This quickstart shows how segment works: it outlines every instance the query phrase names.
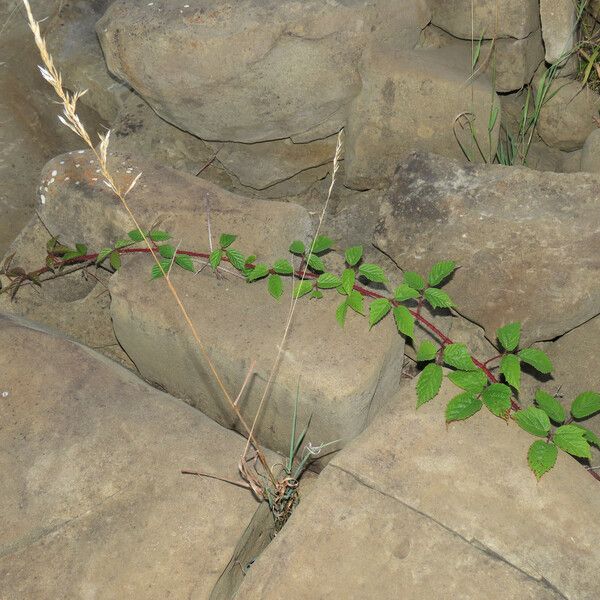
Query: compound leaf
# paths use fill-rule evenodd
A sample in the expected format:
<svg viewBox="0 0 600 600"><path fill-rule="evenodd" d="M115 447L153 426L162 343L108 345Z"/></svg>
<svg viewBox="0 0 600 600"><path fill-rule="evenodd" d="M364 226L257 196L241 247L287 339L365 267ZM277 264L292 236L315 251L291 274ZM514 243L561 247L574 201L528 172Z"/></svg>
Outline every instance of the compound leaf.
<svg viewBox="0 0 600 600"><path fill-rule="evenodd" d="M588 417L596 412L600 411L600 394L590 391L582 393L576 397L571 406L571 413L575 418L579 419Z"/></svg>
<svg viewBox="0 0 600 600"><path fill-rule="evenodd" d="M428 281L431 286L435 286L439 285L442 281L448 277L455 271L456 265L454 261L442 261L433 265L429 273L428 277Z"/></svg>
<svg viewBox="0 0 600 600"><path fill-rule="evenodd" d="M538 388L535 395L535 402L549 417L553 421L560 424L564 423L566 416L565 409L556 398L545 391Z"/></svg>
<svg viewBox="0 0 600 600"><path fill-rule="evenodd" d="M547 472L554 467L557 458L558 450L555 444L546 442L541 440L536 440L531 445L528 452L528 464L538 480Z"/></svg>
<svg viewBox="0 0 600 600"><path fill-rule="evenodd" d="M560 448L571 455L583 458L591 458L591 452L589 444L586 438L585 433L582 428L574 424L560 426L555 432L553 438L554 443Z"/></svg>
<svg viewBox="0 0 600 600"><path fill-rule="evenodd" d="M536 348L526 348L519 351L518 355L522 361L534 367L539 372L545 374L551 373L553 369L552 363L546 353Z"/></svg>
<svg viewBox="0 0 600 600"><path fill-rule="evenodd" d="M438 365L431 363L426 366L421 373L417 382L416 388L417 394L417 408L434 398L439 392L441 386L443 375L443 369Z"/></svg>
<svg viewBox="0 0 600 600"><path fill-rule="evenodd" d="M521 322L512 322L496 330L496 336L503 349L510 352L517 348L520 340L521 330Z"/></svg>
<svg viewBox="0 0 600 600"><path fill-rule="evenodd" d="M451 399L446 408L445 415L447 423L458 420L463 420L472 416L480 410L482 406L482 403L476 395L470 392L464 392Z"/></svg>
<svg viewBox="0 0 600 600"><path fill-rule="evenodd" d="M444 361L449 365L465 371L473 371L478 369L472 360L469 352L466 346L460 343L456 343L445 346L443 354L444 356Z"/></svg>
<svg viewBox="0 0 600 600"><path fill-rule="evenodd" d="M547 437L551 427L548 415L541 409L533 407L528 407L528 408L516 411L513 415L514 419L521 428L535 436L542 437Z"/></svg>
<svg viewBox="0 0 600 600"><path fill-rule="evenodd" d="M391 309L391 304L389 300L385 298L382 298L371 301L369 308L369 323L370 327L372 327L386 316Z"/></svg>

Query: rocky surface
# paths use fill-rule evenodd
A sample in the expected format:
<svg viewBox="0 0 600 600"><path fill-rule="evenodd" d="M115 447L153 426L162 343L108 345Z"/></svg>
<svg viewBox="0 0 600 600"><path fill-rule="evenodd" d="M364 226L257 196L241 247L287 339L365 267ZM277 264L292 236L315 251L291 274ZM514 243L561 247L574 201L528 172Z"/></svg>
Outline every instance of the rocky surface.
<svg viewBox="0 0 600 600"><path fill-rule="evenodd" d="M343 444L363 430L380 399L392 392L399 381L404 342L390 323L370 336L366 319L349 317L345 330L341 330L334 319L339 297L334 292L321 301L301 301L267 406L260 424L259 434L268 446L284 450L289 443L289 430L297 388L300 381L299 415L305 420L314 412L310 430L313 444L341 439ZM311 219L305 209L293 204L243 199L196 178L150 163L136 162L134 170L141 169L145 174L128 198L131 209L143 225L161 218L161 226L174 234L174 244L182 243L182 248L209 249L207 217L209 213L214 244L222 232L234 232L239 236L235 246L247 254L256 253L258 262L269 262L287 256L289 243L297 238L308 242L312 233ZM174 303L161 281L150 281L148 256L124 261L124 269L110 281L112 321L118 341L144 377L191 403L213 418L229 427L234 425L228 410L195 352L190 354L191 342ZM244 413L253 416L280 343L289 308L288 294L278 302L269 297L264 282L248 285L229 272L220 280L207 269L195 277L188 273L173 273L173 278L199 331L233 395L237 395L251 362L255 361L256 374L242 404ZM89 153L60 156L46 166L42 181L56 180L41 188L39 212L46 225L67 244L86 239L89 248L100 248L113 243L132 227L125 212L97 177ZM131 179L129 163L114 155L113 161L121 167L120 177Z"/></svg>
<svg viewBox="0 0 600 600"><path fill-rule="evenodd" d="M433 155L414 154L399 167L390 190L382 199L381 218L374 240L376 245L387 254L403 269L425 271L436 261L454 259L461 267L446 287L462 313L483 327L489 339L494 340L496 327L517 320L522 322L524 331L523 343L554 338L600 313L600 288L596 287L600 265L598 259L599 229L597 188L600 182L592 175L540 174L529 169L492 166L461 165Z"/></svg>
<svg viewBox="0 0 600 600"><path fill-rule="evenodd" d="M464 159L457 137L475 160L481 160L469 130L460 125L464 120L459 116L469 114L474 121L479 142L487 157L495 155L499 129L499 120L494 128L489 139L484 125L488 120L490 111L500 105L486 76L469 81L470 54L463 46L437 49L420 49L410 53L370 53L365 56L361 73L363 82L362 90L351 104L346 133L346 152L345 157L346 185L356 189L366 189L380 187L389 183L399 162L414 148Z"/></svg>
<svg viewBox="0 0 600 600"><path fill-rule="evenodd" d="M532 402L536 389L541 388L553 395L556 393L567 409L580 393L587 391L593 391L600 392L600 360L598 356L597 345L600 335L600 317L596 317L574 329L554 342L543 344L542 348L549 356L554 366L552 376L539 379L530 378L525 389L524 400ZM600 435L600 414L596 414L589 419L580 423ZM600 464L600 450L592 446L592 456L591 465L597 468Z"/></svg>
<svg viewBox="0 0 600 600"><path fill-rule="evenodd" d="M337 455L321 475L308 503L300 506L284 530L253 566L235 598L279 598L286 594L299 598L328 597L337 591L345 598L425 598L552 598L593 599L600 593L594 566L599 559L596 541L600 531L595 515L600 506L597 484L574 460L562 453L554 469L538 483L528 470L525 453L533 438L512 423L507 424L485 411L466 422L445 426L441 407L460 390L446 381L438 398L415 412L414 382L408 382L379 418L349 447ZM336 564L333 570L319 568L324 564Z"/></svg>
<svg viewBox="0 0 600 600"><path fill-rule="evenodd" d="M587 137L583 147L580 159L581 161L581 171L593 173L600 173L600 128L595 128Z"/></svg>
<svg viewBox="0 0 600 600"><path fill-rule="evenodd" d="M249 0L228 5L213 1L200 6L185 6L173 0L154 5L116 0L98 23L97 30L110 71L129 83L165 119L203 139L224 141L257 142L307 134L307 141L333 134L344 125L346 105L361 87L356 65L365 46L395 43L409 50L417 43L420 30L429 21L429 13L423 1L377 2L360 1L347 4L326 4L312 0L301 4L293 1L259 3Z"/></svg>
<svg viewBox="0 0 600 600"><path fill-rule="evenodd" d="M200 469L236 480L237 462L244 448L244 439L222 428L187 405L147 385L127 371L72 342L0 316L0 341L10 352L0 354L3 425L0 431L3 518L0 527L0 576L3 598L101 598L162 599L168 597L206 599L223 571L258 505L248 491L213 479L183 476L181 468Z"/></svg>
<svg viewBox="0 0 600 600"><path fill-rule="evenodd" d="M600 95L586 87L582 89L581 82L565 78L557 78L550 87L547 95L548 99L541 111L537 129L540 136L548 145L569 152L582 148L587 137L598 126L593 119L597 118L600 107ZM534 89L538 89L538 82L534 79Z"/></svg>
<svg viewBox="0 0 600 600"><path fill-rule="evenodd" d="M61 2L48 29L47 44L56 64L60 66L64 86L71 91L89 90L81 99L82 103L96 111L106 122L111 123L115 120L124 103L131 94L131 89L121 81L113 77L108 71L95 30L95 24L113 0L80 0L75 2Z"/></svg>
<svg viewBox="0 0 600 600"><path fill-rule="evenodd" d="M547 63L553 64L562 61L575 45L576 37L577 10L575 4L569 0L540 0L540 11L545 49L545 59Z"/></svg>
<svg viewBox="0 0 600 600"><path fill-rule="evenodd" d="M0 255L4 254L10 244L34 214L36 179L45 162L60 153L79 146L77 138L67 129L61 126L56 118L57 108L50 100L51 92L47 84L40 76L37 67L39 60L30 32L20 10L20 2L1 2L0 10L0 124ZM44 20L42 26L44 34L50 29L59 7L59 2L46 0L32 3L37 15ZM94 128L100 121L97 114L82 107L81 117Z"/></svg>
<svg viewBox="0 0 600 600"><path fill-rule="evenodd" d="M524 85L528 84L544 57L544 49L541 36L541 30L536 30L523 39L505 38L498 38L494 40L482 40L479 57L474 68L474 77L483 72L487 74L492 81L497 92L506 93L521 89ZM434 25L430 25L423 30L420 43L422 47L444 48L449 47L458 47L468 51L470 59L473 49L471 40L460 40ZM460 62L463 68L467 68L471 63L463 58Z"/></svg>
<svg viewBox="0 0 600 600"><path fill-rule="evenodd" d="M480 0L474 3L469 0L428 0L432 11L432 23L458 38L467 39L479 39L510 38L523 39L539 28L540 22L538 0L524 0L517 2L510 0Z"/></svg>

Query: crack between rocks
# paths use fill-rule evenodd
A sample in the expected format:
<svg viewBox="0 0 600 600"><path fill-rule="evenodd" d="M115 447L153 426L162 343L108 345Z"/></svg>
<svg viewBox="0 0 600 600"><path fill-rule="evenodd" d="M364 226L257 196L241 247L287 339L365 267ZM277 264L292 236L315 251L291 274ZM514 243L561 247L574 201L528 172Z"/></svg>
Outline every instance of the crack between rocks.
<svg viewBox="0 0 600 600"><path fill-rule="evenodd" d="M514 569L530 580L540 583L553 591L565 600L569 600L565 594L543 576L537 578L511 562L503 556L494 551L475 538L469 539L428 514L414 507L386 491L381 489L374 483L361 476L338 465L332 464L327 466L336 469L348 475L360 484L378 493L399 503L405 507L441 527L452 535L457 537L485 555L489 557L502 562Z"/></svg>
<svg viewBox="0 0 600 600"><path fill-rule="evenodd" d="M69 519L63 521L55 525L36 529L18 540L0 547L0 559L23 550L52 534L59 531L74 522L91 514L97 509L128 488L129 484L110 495L91 507L86 511Z"/></svg>

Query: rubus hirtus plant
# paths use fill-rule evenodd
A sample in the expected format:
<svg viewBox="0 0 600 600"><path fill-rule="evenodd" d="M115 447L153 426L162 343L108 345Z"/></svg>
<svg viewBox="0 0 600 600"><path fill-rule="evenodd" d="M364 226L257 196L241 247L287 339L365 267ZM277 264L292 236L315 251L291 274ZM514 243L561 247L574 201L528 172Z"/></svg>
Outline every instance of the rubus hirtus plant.
<svg viewBox="0 0 600 600"><path fill-rule="evenodd" d="M337 293L341 298L334 317L342 328L350 313L367 318L371 329L391 314L397 331L409 339L413 338L416 324L431 332L438 340L438 344L428 340L422 342L416 350L416 359L422 368L416 384L417 408L437 397L444 377L463 390L450 400L445 410L446 423L466 420L485 407L498 418L514 420L522 429L538 439L531 444L528 454L528 464L538 479L555 465L559 449L578 458L590 459L590 444L600 447L600 437L578 422L600 411L600 394L592 391L583 392L572 401L569 418L559 399L539 388L535 394L535 405L523 409L517 399L521 381L521 365L525 364L544 375L551 374L554 365L543 351L533 347L519 348L521 325L515 321L496 331L499 354L483 362L472 356L466 345L452 341L421 313L425 303L434 309L452 309L455 303L441 287L457 268L452 260L437 262L425 277L415 272L404 271L402 283L390 294L374 289L371 284L388 284L388 279L382 266L363 261L363 246L354 246L344 250L345 268L340 274L327 270L325 254L334 249L333 239L319 235L308 246L298 239L289 245L290 256L281 258L270 264L258 261L255 255L248 255L233 246L238 236L226 232L220 236L218 246L210 252L180 250L171 244L171 234L161 230L141 231L134 229L124 238L96 253L89 253L84 243L71 248L52 238L47 245L46 266L29 273L21 268L4 265L3 271L13 279L3 291L13 295L21 285L33 283L40 285L44 277L58 277L65 270L102 265L115 271L121 268L121 255L135 253L150 253L149 248L140 246L144 239L149 239L160 262L151 266L149 277L154 280L168 275L173 267L195 272L199 269L194 261L201 260L216 272L227 262L249 283L266 282L268 293L278 301L284 294L284 278L294 279L293 297L319 300L327 293ZM445 376L443 366L449 370Z"/></svg>

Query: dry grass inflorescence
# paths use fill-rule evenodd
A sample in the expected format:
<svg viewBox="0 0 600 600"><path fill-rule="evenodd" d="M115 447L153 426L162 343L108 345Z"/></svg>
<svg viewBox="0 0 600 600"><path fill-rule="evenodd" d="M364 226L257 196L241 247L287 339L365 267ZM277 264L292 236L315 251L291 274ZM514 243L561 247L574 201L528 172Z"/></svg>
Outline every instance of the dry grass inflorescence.
<svg viewBox="0 0 600 600"><path fill-rule="evenodd" d="M235 398L226 387L196 327L190 317L181 296L170 278L170 271L173 263L166 269L151 241L131 210L127 199L142 175L141 171L124 186L119 183L111 172L108 149L110 137L110 130L103 134L98 133L99 145L95 145L77 113L77 102L87 91L70 92L64 88L61 75L52 58L40 30L39 22L34 19L29 0L22 0L26 10L28 21L43 63L39 68L42 76L53 88L62 106L62 114L58 116L61 123L73 131L95 155L104 183L119 200L143 240L162 275L168 290L177 305L180 315L195 340L197 349L209 368L232 412L241 424L246 434L247 441L244 453L240 458L238 466L241 480L234 481L200 471L186 470L182 473L214 478L249 489L259 500L268 502L275 521L275 530L280 530L299 500L298 486L300 478L313 457L335 442L314 446L307 444L303 447L308 424L300 434L296 435L297 420L295 414L291 424L290 451L284 463L277 465L269 465L265 455L254 434L263 407L268 398L269 392L292 322L298 298L292 295L289 312L271 371L251 426L241 413L238 402L252 374L253 366L248 372L241 390ZM342 131L339 132L330 185L313 241L317 239L336 179L342 149ZM300 279L304 279L308 270L305 264Z"/></svg>

